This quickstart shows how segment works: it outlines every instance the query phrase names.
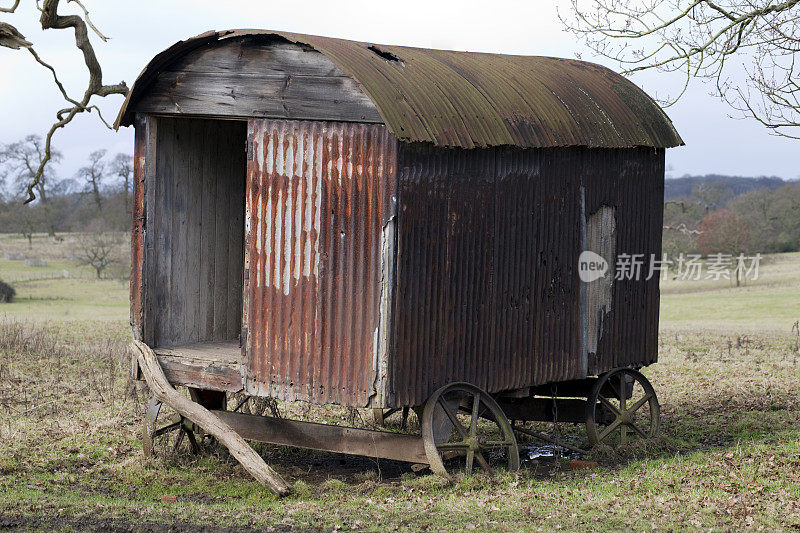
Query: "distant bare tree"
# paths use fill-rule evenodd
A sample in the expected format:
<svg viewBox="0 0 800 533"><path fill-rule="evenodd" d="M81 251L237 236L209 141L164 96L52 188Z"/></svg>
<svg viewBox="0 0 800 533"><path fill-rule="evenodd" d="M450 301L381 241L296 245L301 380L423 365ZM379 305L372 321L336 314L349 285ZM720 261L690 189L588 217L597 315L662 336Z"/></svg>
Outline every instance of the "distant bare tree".
<svg viewBox="0 0 800 533"><path fill-rule="evenodd" d="M13 224L7 229L19 233L28 241L29 246L29 250L32 249L32 240L33 236L37 231L41 231L43 224L42 210L38 209L36 205L32 206L19 203L15 203L15 209L13 209Z"/></svg>
<svg viewBox="0 0 800 533"><path fill-rule="evenodd" d="M720 182L714 182L710 183L702 183L695 186L692 192L692 198L705 207L707 212L721 208L727 204L735 195L734 191Z"/></svg>
<svg viewBox="0 0 800 533"><path fill-rule="evenodd" d="M743 115L755 118L775 134L800 139L800 62L796 60L800 45L800 0L571 0L572 14L560 18L568 29L597 53L618 62L627 74L648 69L683 74L685 87L680 94L664 103L669 104L681 97L692 77L711 79L715 85L715 93ZM745 67L744 81L739 82L730 76L731 65Z"/></svg>
<svg viewBox="0 0 800 533"><path fill-rule="evenodd" d="M89 157L89 164L79 169L78 173L80 177L84 179L89 193L91 193L97 207L98 212L102 212L102 202L103 200L101 192L102 186L106 176L106 162L104 159L106 154L106 150L98 150L91 153Z"/></svg>
<svg viewBox="0 0 800 533"><path fill-rule="evenodd" d="M718 209L705 216L699 226L696 241L701 253L706 256L719 253L734 255L747 252L750 244L750 233L746 222L740 217L726 209Z"/></svg>
<svg viewBox="0 0 800 533"><path fill-rule="evenodd" d="M124 81L114 85L104 85L103 80L102 69L89 38L89 28L103 41L109 40L91 22L88 11L81 0L67 0L68 3L73 2L81 9L84 15L60 15L58 12L60 0L44 0L40 5L38 0L36 4L41 13L40 22L43 30L54 29L74 29L75 45L82 54L89 77L88 83L83 95L80 99L70 97L58 77L55 68L43 60L34 49L33 44L29 41L11 24L0 21L0 46L17 50L26 49L38 63L51 71L55 83L64 98L70 105L56 112L56 120L49 130L44 140L44 154L34 175L27 185L26 190L27 197L26 203L35 199L38 184L44 175L46 166L53 158L52 139L55 132L70 123L78 113L96 111L105 125L111 127L103 118L98 107L89 103L93 96L104 97L115 94L126 96L128 92L128 88ZM20 4L20 0L14 0L10 7L0 7L0 13L14 14Z"/></svg>
<svg viewBox="0 0 800 533"><path fill-rule="evenodd" d="M45 156L43 138L38 135L29 135L22 140L0 147L0 175L9 176L13 179L20 193L26 192L29 184L34 181L40 165ZM43 209L48 233L51 237L55 237L55 226L50 209L48 194L57 183L57 178L50 167L41 174L34 187ZM61 153L51 147L51 161L60 161L62 157Z"/></svg>
<svg viewBox="0 0 800 533"><path fill-rule="evenodd" d="M80 238L78 244L80 252L78 262L83 265L91 266L95 271L98 279L102 279L104 273L108 268L117 263L120 259L118 254L122 241L119 236L113 233L105 232L95 226L94 230Z"/></svg>
<svg viewBox="0 0 800 533"><path fill-rule="evenodd" d="M130 213L128 200L129 198L131 187L131 182L133 174L133 159L130 155L122 153L118 153L111 162L111 171L121 179L123 188L125 213Z"/></svg>

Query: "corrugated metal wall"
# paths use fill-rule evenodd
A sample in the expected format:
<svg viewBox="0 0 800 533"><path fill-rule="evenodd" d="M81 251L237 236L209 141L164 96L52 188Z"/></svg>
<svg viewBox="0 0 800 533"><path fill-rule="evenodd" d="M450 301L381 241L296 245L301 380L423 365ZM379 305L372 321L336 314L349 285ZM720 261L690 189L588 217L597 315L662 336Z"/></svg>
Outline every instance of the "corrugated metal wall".
<svg viewBox="0 0 800 533"><path fill-rule="evenodd" d="M603 151L588 151L594 155L588 159L581 177L585 187L586 212L589 217L604 205L616 207L616 254L644 254L648 266L651 254L660 259L662 240L665 149L640 148L633 150ZM648 274L647 266L643 266L642 279L638 281L628 280L615 280L613 286L613 299L610 312L603 318L603 334L599 339L597 355L588 359L589 375L596 375L620 366L652 364L657 361L657 348L660 292L658 271L650 280L645 280Z"/></svg>
<svg viewBox="0 0 800 533"><path fill-rule="evenodd" d="M248 392L283 399L366 406L376 394L382 395L379 369L386 356L386 342L379 339L380 320L388 321L388 310L381 314L381 299L390 297L382 289L382 275L393 259L382 252L383 228L392 218L391 197L395 193L396 171L396 140L384 126L345 123L251 120L248 134L249 152L246 207L245 352L245 387Z"/></svg>
<svg viewBox="0 0 800 533"><path fill-rule="evenodd" d="M463 149L437 149L422 144L401 144L399 155L399 193L397 286L394 326L393 379L394 405L419 405L437 388L452 381L467 381L491 392L582 377L584 370L581 289L576 266L583 246L581 196L585 194L585 216L590 216L603 204L617 207L618 253L659 253L664 151L651 149L604 150L579 148L523 150L515 148ZM658 287L657 282L621 281L614 284L614 307L606 318L606 327L596 359L589 362L589 373L624 365L655 361L658 312Z"/></svg>

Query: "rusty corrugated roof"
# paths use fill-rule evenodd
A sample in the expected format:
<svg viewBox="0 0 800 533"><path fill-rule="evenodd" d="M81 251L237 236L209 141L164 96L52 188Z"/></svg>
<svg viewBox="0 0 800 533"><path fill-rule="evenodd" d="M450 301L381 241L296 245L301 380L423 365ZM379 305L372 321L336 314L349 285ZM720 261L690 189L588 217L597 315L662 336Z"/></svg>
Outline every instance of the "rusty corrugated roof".
<svg viewBox="0 0 800 533"><path fill-rule="evenodd" d="M131 125L133 117L127 110L145 91L157 74L178 58L217 40L258 35L272 35L310 46L326 56L345 73L355 79L374 103L388 128L403 142L430 142L436 146L469 148L507 145L525 147L581 146L617 148L640 146L671 147L682 145L683 141L664 112L648 95L627 79L604 67L582 61L545 57L462 52L381 45L332 38L266 30L231 30L219 32L208 32L178 43L156 56L139 76L121 110L116 125Z"/></svg>

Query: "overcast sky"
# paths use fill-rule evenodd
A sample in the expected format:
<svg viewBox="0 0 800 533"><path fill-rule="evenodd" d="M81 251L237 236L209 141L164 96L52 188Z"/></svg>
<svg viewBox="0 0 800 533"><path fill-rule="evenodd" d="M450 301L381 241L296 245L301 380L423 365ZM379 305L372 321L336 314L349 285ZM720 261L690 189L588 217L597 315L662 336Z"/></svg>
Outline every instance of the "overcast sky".
<svg viewBox="0 0 800 533"><path fill-rule="evenodd" d="M130 85L151 57L180 39L211 29L264 28L345 38L379 43L486 52L569 57L581 52L583 59L614 66L578 46L572 37L561 30L555 5L568 9L565 1L534 0L477 2L467 0L386 2L341 0L337 1L274 2L189 0L160 0L114 1L84 0L94 23L112 40L105 43L94 37L95 48L104 69L104 82L110 84L124 80ZM732 110L709 95L710 89L697 81L680 102L666 110L687 145L667 151L668 176L715 173L747 176L774 175L791 179L800 178L800 142L774 137L754 121L728 118ZM32 133L45 134L63 101L51 80L50 73L38 65L27 52L0 48L0 143L10 143ZM42 58L55 65L70 94L79 99L88 78L71 31L49 30L43 33L38 24L38 14L32 1L25 1L14 15L0 14L0 19L14 24L35 46ZM57 133L53 144L66 155L56 170L63 177L72 177L93 150L104 148L111 153L133 151L133 129L126 127L117 132L107 130L94 114L82 114L71 124ZM677 87L678 80L662 74L650 73L632 79L652 95L667 93ZM120 95L92 101L100 106L109 123L114 120L122 102ZM78 13L78 6L62 2L61 14Z"/></svg>

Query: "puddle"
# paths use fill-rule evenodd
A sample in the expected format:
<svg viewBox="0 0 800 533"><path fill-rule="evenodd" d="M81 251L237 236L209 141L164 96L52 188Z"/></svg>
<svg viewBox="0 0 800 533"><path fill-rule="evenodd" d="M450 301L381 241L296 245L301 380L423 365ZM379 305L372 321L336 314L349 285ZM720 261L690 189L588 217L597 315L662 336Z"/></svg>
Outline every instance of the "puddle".
<svg viewBox="0 0 800 533"><path fill-rule="evenodd" d="M530 462L547 463L556 461L556 451L559 458L568 460L575 459L583 459L585 455L559 446L555 446L551 444L534 442L536 443L530 443L520 446L520 459L523 464ZM580 448L583 443L578 439L564 438L565 443Z"/></svg>

